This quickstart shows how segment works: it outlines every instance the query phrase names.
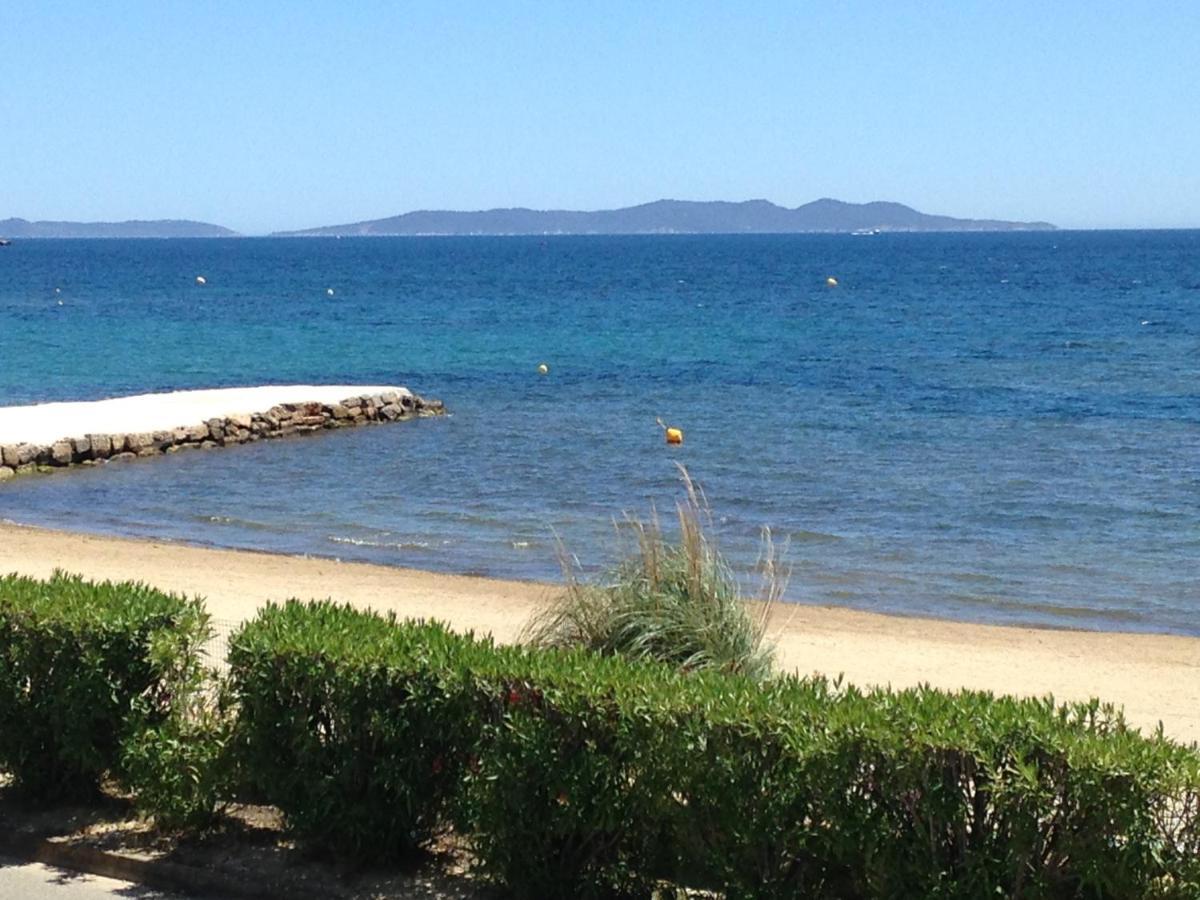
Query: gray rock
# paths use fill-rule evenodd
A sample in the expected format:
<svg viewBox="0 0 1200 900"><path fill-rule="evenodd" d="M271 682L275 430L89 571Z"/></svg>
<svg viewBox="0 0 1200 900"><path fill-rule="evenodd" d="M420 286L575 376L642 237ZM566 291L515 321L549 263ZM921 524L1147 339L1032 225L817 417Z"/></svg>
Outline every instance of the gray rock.
<svg viewBox="0 0 1200 900"><path fill-rule="evenodd" d="M0 465L0 482L13 478L16 474L15 469L6 465Z"/></svg>
<svg viewBox="0 0 1200 900"><path fill-rule="evenodd" d="M27 443L18 445L18 455L17 460L18 466L24 466L35 462L39 454L40 448Z"/></svg>
<svg viewBox="0 0 1200 900"><path fill-rule="evenodd" d="M186 429L189 442L201 442L208 439L209 435L209 431L207 425L200 424L192 426Z"/></svg>
<svg viewBox="0 0 1200 900"><path fill-rule="evenodd" d="M91 457L92 448L90 439L86 437L81 438L77 438L72 441L75 460L81 461Z"/></svg>
<svg viewBox="0 0 1200 900"><path fill-rule="evenodd" d="M0 464L15 469L16 466L20 464L19 457L19 449L18 445L4 445L0 450Z"/></svg>
<svg viewBox="0 0 1200 900"><path fill-rule="evenodd" d="M91 446L91 454L94 459L103 459L108 457L112 452L112 441L110 436L101 434L87 435Z"/></svg>
<svg viewBox="0 0 1200 900"><path fill-rule="evenodd" d="M123 434L110 434L111 448L110 455L116 455L124 451L127 441L127 436Z"/></svg>
<svg viewBox="0 0 1200 900"><path fill-rule="evenodd" d="M54 443L50 449L51 460L54 465L63 466L68 465L72 462L74 450L71 440L63 440Z"/></svg>
<svg viewBox="0 0 1200 900"><path fill-rule="evenodd" d="M227 427L231 427L239 430L244 429L250 429L252 422L252 415L237 414L230 416L226 419Z"/></svg>

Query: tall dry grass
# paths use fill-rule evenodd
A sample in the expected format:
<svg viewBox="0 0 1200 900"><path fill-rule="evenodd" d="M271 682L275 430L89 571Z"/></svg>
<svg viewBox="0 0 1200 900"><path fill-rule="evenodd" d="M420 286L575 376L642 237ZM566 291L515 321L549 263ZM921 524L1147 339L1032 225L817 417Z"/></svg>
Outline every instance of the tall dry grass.
<svg viewBox="0 0 1200 900"><path fill-rule="evenodd" d="M667 539L655 510L647 520L627 515L616 529L630 546L621 561L597 582L583 582L577 576L578 562L559 544L566 588L559 599L529 622L523 632L524 641L542 647L583 646L602 653L668 662L685 670L714 669L761 679L772 673L773 649L764 638L771 607L782 597L788 578L768 529L764 529L758 569L761 580L758 605L752 611L741 592L738 581L715 545L711 512L701 489L693 482L683 465L679 467L686 494L677 504L678 540Z"/></svg>

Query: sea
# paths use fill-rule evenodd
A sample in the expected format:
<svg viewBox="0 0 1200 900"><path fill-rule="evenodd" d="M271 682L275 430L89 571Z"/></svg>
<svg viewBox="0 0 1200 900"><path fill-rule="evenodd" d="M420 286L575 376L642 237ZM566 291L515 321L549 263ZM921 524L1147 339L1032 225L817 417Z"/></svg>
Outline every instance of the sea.
<svg viewBox="0 0 1200 900"><path fill-rule="evenodd" d="M599 577L627 550L621 522L656 516L670 533L685 469L707 497L715 542L751 593L766 528L790 572L788 601L978 622L1200 635L1200 231L841 235L448 237L312 239L22 240L0 250L0 406L194 388L285 383L397 383L446 403L448 416L10 480L0 486L0 519L51 527L518 579L557 580L564 555L583 577ZM660 422L684 431L683 446L667 446Z"/></svg>

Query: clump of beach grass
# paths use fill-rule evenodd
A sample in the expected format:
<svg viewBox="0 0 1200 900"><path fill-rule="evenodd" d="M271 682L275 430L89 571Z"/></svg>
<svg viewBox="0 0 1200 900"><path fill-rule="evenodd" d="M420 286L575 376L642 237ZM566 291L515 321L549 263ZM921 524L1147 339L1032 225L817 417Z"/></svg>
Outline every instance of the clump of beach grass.
<svg viewBox="0 0 1200 900"><path fill-rule="evenodd" d="M633 543L618 563L596 582L581 581L577 576L578 562L559 543L566 588L561 596L526 625L522 640L539 647L585 647L604 654L662 661L686 670L713 669L760 679L770 677L773 661L773 647L765 640L766 624L773 604L780 599L788 582L768 529L763 529L763 544L758 566L761 588L754 607L748 603L733 572L715 546L711 513L703 494L683 466L679 466L686 496L677 503L679 534L676 542L664 535L656 510L645 520L627 514L617 525L618 535Z"/></svg>

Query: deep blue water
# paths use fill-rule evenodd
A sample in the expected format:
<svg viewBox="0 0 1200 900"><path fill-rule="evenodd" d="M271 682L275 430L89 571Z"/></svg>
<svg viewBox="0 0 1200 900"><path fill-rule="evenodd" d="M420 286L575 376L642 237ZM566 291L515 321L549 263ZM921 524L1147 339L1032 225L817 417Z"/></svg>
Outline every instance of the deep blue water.
<svg viewBox="0 0 1200 900"><path fill-rule="evenodd" d="M755 563L761 526L790 543L792 600L985 621L1200 633L1200 232L1034 234L351 239L333 240L20 241L0 250L0 405L193 387L288 382L400 383L447 402L450 417L9 481L0 487L0 519L511 577L556 577L555 533L591 568L612 558L614 517L672 507L681 494L675 462L683 462L708 494L725 553L743 570ZM655 416L686 431L683 448L666 448Z"/></svg>

